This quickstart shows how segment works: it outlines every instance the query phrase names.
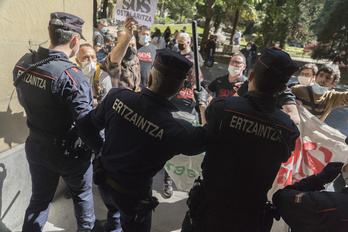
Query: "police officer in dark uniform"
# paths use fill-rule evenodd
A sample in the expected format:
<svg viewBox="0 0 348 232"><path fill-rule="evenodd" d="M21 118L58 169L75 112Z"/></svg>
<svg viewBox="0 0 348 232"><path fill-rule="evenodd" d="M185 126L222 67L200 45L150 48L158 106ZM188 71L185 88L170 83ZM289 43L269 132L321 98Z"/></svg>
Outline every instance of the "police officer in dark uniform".
<svg viewBox="0 0 348 232"><path fill-rule="evenodd" d="M343 162L331 162L326 165L322 171L317 174L312 175L284 188L277 191L273 196L272 200L279 214L290 227L292 232L316 232L320 231L331 232L344 232L348 231L348 188L341 188L340 192L323 191L324 185L333 181L342 172L346 177L345 166L342 170ZM344 184L340 186L346 186L346 183L341 175L337 179L338 181L341 177Z"/></svg>
<svg viewBox="0 0 348 232"><path fill-rule="evenodd" d="M282 162L286 162L295 146L295 142L299 135L299 131L287 114L276 108L275 94L282 91L286 88L286 84L292 73L298 69L297 65L292 61L288 54L276 49L265 49L260 59L255 65L254 71L249 74L249 92L243 97L220 97L213 99L205 114L208 127L209 141L205 157L202 164L204 201L204 205L198 217L198 227L196 231L202 232L207 231L211 232L215 231L224 232L239 231L256 232L260 231L261 223L267 199L267 192L271 187Z"/></svg>
<svg viewBox="0 0 348 232"><path fill-rule="evenodd" d="M81 119L93 108L93 101L91 87L87 79L79 68L68 60L78 52L82 33L83 20L71 14L58 12L52 13L48 28L50 39L49 49L41 47L35 52L28 53L19 60L13 71L13 78L20 104L24 107L27 115L27 124L31 132L27 139L25 149L32 179L32 194L29 206L26 211L23 227L23 232L31 232L42 231L47 219L51 203L61 175L73 195L75 214L77 221L78 231L89 231L93 228L95 220L93 205L92 184L91 152L85 152L85 148L74 150L77 137L76 129L86 143L98 152L102 144L102 140L97 130L81 124ZM72 129L73 122L77 126Z"/></svg>
<svg viewBox="0 0 348 232"><path fill-rule="evenodd" d="M91 112L91 123L101 130L105 127L105 141L100 159L103 172L99 188L101 196L109 211L107 219L106 231L122 231L118 222L119 213L123 231L144 232L149 232L151 228L151 210L159 204L151 195L151 187L154 175L162 169L167 160L180 153L191 155L197 154L205 150L207 142L207 134L205 128L192 126L188 121L173 118L171 112L179 110L168 100L182 88L187 72L192 68L192 63L184 57L177 53L167 49L159 49L149 78L148 88L144 89L138 94L127 89L112 89L101 104ZM133 29L126 31L126 36L131 36ZM95 174L98 183L98 170Z"/></svg>

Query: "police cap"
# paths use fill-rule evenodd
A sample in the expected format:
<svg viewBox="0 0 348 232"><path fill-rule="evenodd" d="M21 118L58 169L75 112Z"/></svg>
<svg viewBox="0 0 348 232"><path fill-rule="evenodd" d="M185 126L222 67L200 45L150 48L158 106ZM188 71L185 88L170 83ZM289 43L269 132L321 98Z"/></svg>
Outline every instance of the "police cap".
<svg viewBox="0 0 348 232"><path fill-rule="evenodd" d="M292 74L299 69L298 65L292 60L288 53L282 51L276 48L265 48L256 63L255 62L254 70L263 73L267 71L276 71L276 73L280 73L284 76L283 77L287 78L291 77Z"/></svg>
<svg viewBox="0 0 348 232"><path fill-rule="evenodd" d="M173 77L179 79L185 79L188 72L191 70L193 63L183 56L178 53L168 49L157 49L156 52L156 56L153 67L163 74L164 76L168 76Z"/></svg>
<svg viewBox="0 0 348 232"><path fill-rule="evenodd" d="M82 27L84 23L84 20L76 16L63 12L53 12L55 13L51 13L50 21L49 25L53 19L58 19L62 21L63 23L63 25L54 25L57 26L57 27L65 30L72 31L76 32L80 34L82 39L86 40L82 34Z"/></svg>

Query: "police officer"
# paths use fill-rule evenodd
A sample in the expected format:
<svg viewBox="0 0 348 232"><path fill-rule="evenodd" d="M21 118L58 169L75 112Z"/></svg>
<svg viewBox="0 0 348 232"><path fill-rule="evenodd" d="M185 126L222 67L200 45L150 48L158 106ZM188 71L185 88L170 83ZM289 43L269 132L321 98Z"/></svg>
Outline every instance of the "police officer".
<svg viewBox="0 0 348 232"><path fill-rule="evenodd" d="M347 181L342 178L342 175L347 179L348 173L347 164L344 168L342 162L329 162L321 172L303 179L295 184L287 186L283 189L277 191L273 196L272 200L276 207L279 214L290 227L292 232L314 232L318 231L333 232L344 232L348 231L348 188L341 188L341 192L319 191L325 189L324 185L331 182L340 174L342 169L342 174L337 180L341 177L343 182L342 186L346 186Z"/></svg>
<svg viewBox="0 0 348 232"><path fill-rule="evenodd" d="M249 77L249 92L243 97L221 97L215 98L205 112L208 128L209 139L210 139L202 166L205 206L198 217L198 227L196 231L217 231L221 232L242 231L255 232L260 231L261 223L267 198L267 192L271 187L282 162L286 162L295 146L295 142L299 135L299 131L287 114L275 107L275 94L284 90L291 74L298 69L297 65L292 61L288 54L276 49L265 49Z"/></svg>
<svg viewBox="0 0 348 232"><path fill-rule="evenodd" d="M171 111L179 111L169 100L182 88L187 72L192 68L192 63L184 57L177 53L167 49L159 49L149 78L148 88L143 89L139 94L127 89L112 89L101 104L91 112L91 123L99 129L105 128L105 143L102 150L100 161L103 171L101 181L98 185L101 197L108 209L106 231L121 231L120 222L124 231L149 232L151 228L151 211L157 204L155 199L151 197L151 187L154 175L163 167L167 160L180 153L191 155L197 154L205 150L207 142L207 134L203 127L195 127L183 120L173 118ZM133 36L133 26L126 26L126 36ZM96 180L99 175L96 171Z"/></svg>
<svg viewBox="0 0 348 232"><path fill-rule="evenodd" d="M51 202L57 187L61 175L72 193L76 218L79 231L89 231L93 228L95 220L93 205L92 184L91 153L85 153L83 149L78 154L73 148L77 135L72 128L74 121L80 135L86 143L97 151L101 148L102 141L98 132L87 126L82 127L80 120L92 109L93 101L90 84L79 68L68 60L78 52L82 33L83 20L73 15L60 12L51 13L48 29L50 38L49 49L41 47L35 52L28 53L21 58L15 66L13 73L13 78L20 104L24 107L27 115L27 124L31 132L27 139L25 149L32 180L32 196L24 217L23 232L31 232L42 231L47 219Z"/></svg>

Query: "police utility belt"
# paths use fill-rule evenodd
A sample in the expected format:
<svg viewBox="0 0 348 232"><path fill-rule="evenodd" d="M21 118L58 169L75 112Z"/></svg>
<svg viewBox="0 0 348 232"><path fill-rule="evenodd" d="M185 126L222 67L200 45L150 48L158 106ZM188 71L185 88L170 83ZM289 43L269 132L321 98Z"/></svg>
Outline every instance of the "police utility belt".
<svg viewBox="0 0 348 232"><path fill-rule="evenodd" d="M29 137L42 143L47 144L45 145L55 146L59 148L64 148L66 145L66 140L65 138L55 137L50 137L36 132L32 130L30 130Z"/></svg>

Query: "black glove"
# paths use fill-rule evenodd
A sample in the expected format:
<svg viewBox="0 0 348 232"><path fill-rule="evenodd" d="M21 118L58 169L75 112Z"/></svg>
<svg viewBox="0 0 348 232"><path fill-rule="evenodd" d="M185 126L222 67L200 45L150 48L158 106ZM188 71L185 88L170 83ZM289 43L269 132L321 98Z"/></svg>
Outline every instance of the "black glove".
<svg viewBox="0 0 348 232"><path fill-rule="evenodd" d="M203 87L200 87L200 91L199 91L196 89L193 90L195 99L196 101L196 106L202 105L206 107L207 103L207 99L209 94L208 93Z"/></svg>
<svg viewBox="0 0 348 232"><path fill-rule="evenodd" d="M323 184L332 182L341 172L342 166L345 164L342 162L331 162L327 164L321 172L317 174L317 177L320 182L323 183Z"/></svg>

